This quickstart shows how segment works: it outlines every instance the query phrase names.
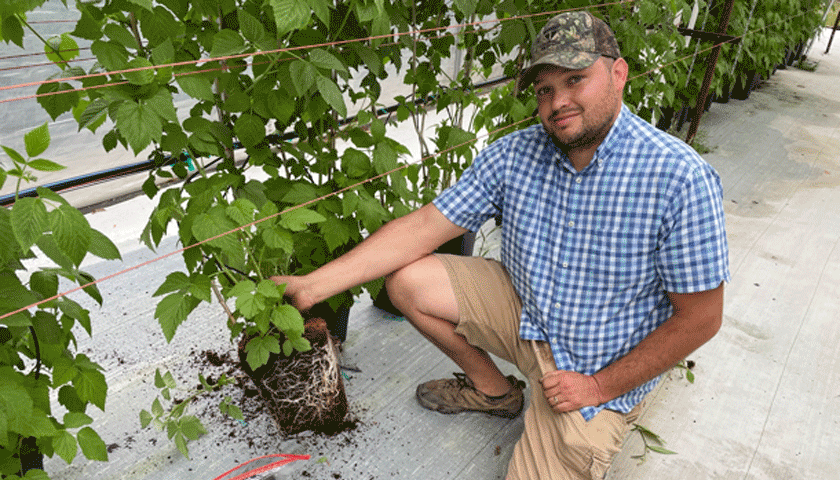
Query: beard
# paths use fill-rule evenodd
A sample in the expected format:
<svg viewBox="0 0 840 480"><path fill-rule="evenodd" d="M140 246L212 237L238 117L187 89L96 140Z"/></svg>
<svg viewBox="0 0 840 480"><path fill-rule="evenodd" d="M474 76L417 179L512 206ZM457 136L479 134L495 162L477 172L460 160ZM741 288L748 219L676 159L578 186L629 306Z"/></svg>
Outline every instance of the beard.
<svg viewBox="0 0 840 480"><path fill-rule="evenodd" d="M554 143L561 151L566 152L570 150L588 147L601 142L607 135L617 115L613 114L600 115L591 121L583 118L584 112L580 113L582 123L581 130L577 132L566 132L552 127L543 122L543 126L545 130L549 135ZM553 112L549 118L549 122L553 122L557 118L569 112Z"/></svg>

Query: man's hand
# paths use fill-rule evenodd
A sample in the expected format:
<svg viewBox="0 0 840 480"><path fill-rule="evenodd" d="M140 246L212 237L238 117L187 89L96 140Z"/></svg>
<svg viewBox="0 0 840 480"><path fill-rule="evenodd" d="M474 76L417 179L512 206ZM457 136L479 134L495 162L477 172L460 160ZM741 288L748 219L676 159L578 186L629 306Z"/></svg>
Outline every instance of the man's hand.
<svg viewBox="0 0 840 480"><path fill-rule="evenodd" d="M571 371L557 370L546 374L540 381L546 398L550 407L557 413L572 411L588 406L596 406L604 402L598 382L594 376L585 375Z"/></svg>
<svg viewBox="0 0 840 480"><path fill-rule="evenodd" d="M296 276L273 276L269 278L277 285L286 284L286 288L284 293L284 297L288 298L293 306L302 312L306 312L316 303L311 296L307 294L305 286L304 277Z"/></svg>

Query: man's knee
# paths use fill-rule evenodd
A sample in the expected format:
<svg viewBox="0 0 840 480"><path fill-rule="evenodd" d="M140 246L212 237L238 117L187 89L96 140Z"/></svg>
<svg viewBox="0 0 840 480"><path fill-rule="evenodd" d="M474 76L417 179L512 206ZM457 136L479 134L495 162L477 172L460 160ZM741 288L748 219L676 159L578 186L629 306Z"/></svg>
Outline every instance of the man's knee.
<svg viewBox="0 0 840 480"><path fill-rule="evenodd" d="M385 285L392 304L406 315L410 316L412 312L419 312L453 320L450 316L454 313L457 317L457 307L454 294L446 269L440 260L433 255L428 255L394 272L386 277Z"/></svg>
<svg viewBox="0 0 840 480"><path fill-rule="evenodd" d="M385 287L392 303L403 312L411 305L412 299L417 297L417 291L423 288L424 283L428 283L424 272L428 269L422 267L427 261L427 257L423 258L403 267L387 276L385 280Z"/></svg>

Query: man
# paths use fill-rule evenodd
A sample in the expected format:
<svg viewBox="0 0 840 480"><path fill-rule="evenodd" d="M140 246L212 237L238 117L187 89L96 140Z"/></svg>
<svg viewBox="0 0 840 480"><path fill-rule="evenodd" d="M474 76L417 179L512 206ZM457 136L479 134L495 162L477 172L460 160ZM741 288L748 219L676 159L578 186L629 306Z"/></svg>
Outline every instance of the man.
<svg viewBox="0 0 840 480"><path fill-rule="evenodd" d="M691 148L633 115L621 102L629 69L608 26L586 12L559 14L546 24L532 49L532 62L520 75L521 89L534 84L541 124L508 135L484 149L458 181L431 204L387 224L350 253L304 277L277 277L298 307L303 309L351 286L388 274L388 295L414 326L464 370L453 379L428 381L416 388L420 405L445 413L473 410L507 417L518 415L524 404L523 385L513 377L505 377L492 361L489 352L515 364L533 386L524 430L508 466L508 479L602 479L624 439L645 395L652 390L658 377L712 337L720 329L724 283L729 277L719 176ZM437 246L502 214L502 263L481 258L431 255Z"/></svg>

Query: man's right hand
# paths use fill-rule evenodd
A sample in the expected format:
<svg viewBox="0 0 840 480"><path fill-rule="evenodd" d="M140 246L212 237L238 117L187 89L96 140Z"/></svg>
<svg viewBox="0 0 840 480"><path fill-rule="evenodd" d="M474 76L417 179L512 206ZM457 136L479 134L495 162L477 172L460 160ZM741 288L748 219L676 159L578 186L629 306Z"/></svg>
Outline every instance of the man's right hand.
<svg viewBox="0 0 840 480"><path fill-rule="evenodd" d="M316 303L306 291L304 277L300 276L271 276L270 279L277 285L286 284L284 295L296 309L302 312L306 312Z"/></svg>

